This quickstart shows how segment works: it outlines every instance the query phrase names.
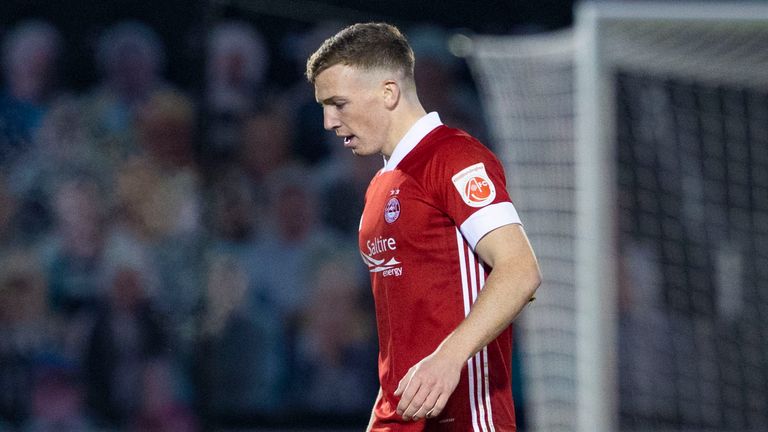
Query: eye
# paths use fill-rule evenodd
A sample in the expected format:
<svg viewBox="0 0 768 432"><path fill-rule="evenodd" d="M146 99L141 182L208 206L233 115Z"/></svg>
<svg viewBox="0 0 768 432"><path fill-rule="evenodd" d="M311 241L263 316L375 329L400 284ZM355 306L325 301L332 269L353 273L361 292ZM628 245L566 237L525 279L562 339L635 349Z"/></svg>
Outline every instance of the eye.
<svg viewBox="0 0 768 432"><path fill-rule="evenodd" d="M342 110L346 104L346 102L342 101L338 101L340 102L335 102L334 105L338 110Z"/></svg>

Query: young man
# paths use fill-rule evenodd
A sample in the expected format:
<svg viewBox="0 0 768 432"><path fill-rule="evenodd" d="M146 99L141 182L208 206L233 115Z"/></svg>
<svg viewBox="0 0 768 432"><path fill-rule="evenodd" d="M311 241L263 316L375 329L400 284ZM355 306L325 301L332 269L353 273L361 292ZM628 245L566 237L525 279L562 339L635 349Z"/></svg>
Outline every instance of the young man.
<svg viewBox="0 0 768 432"><path fill-rule="evenodd" d="M315 88L316 99L323 107L325 128L334 131L357 156L383 154L386 166L370 181L359 231L360 252L370 271L379 333L379 375L381 387L371 418L369 431L512 431L516 430L510 382L511 344L511 323L533 296L540 282L539 267L506 189L503 168L491 152L469 134L442 124L437 113L426 113L419 101L413 77L414 55L405 37L393 26L381 23L353 24L327 40L308 60L306 75Z"/></svg>

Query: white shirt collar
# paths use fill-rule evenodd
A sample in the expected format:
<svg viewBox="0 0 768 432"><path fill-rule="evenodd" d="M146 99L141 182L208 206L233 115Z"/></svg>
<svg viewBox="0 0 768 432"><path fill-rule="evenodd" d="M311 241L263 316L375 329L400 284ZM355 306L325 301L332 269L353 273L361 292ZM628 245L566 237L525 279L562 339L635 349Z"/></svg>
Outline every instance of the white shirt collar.
<svg viewBox="0 0 768 432"><path fill-rule="evenodd" d="M385 163L383 172L394 170L402 159L410 153L423 138L433 130L443 124L437 112L430 112L418 120L403 137L396 146L388 161L385 157Z"/></svg>

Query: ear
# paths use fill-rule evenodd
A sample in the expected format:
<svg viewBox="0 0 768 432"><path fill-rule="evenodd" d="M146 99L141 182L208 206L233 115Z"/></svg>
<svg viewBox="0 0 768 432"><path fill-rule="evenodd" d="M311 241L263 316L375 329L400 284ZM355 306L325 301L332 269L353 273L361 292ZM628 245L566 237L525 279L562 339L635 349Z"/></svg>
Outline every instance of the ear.
<svg viewBox="0 0 768 432"><path fill-rule="evenodd" d="M385 105L388 109L393 109L398 105L401 95L401 89L399 84L394 80L387 80L383 82L382 88L383 94L383 98Z"/></svg>

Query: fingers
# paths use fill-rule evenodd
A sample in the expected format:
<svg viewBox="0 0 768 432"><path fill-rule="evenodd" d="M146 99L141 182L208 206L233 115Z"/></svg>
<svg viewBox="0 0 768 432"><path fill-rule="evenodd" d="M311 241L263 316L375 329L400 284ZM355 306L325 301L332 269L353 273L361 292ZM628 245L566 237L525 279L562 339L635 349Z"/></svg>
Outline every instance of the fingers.
<svg viewBox="0 0 768 432"><path fill-rule="evenodd" d="M406 388L413 374L413 370L410 370L403 379L401 379L399 383L397 388L394 393L395 396L401 396Z"/></svg>
<svg viewBox="0 0 768 432"><path fill-rule="evenodd" d="M437 391L431 391L427 396L422 403L419 404L415 399L414 402L404 413L404 419L407 420L406 416L410 416L414 421L424 418L431 418L430 415L433 414L434 408L437 401L440 395ZM411 416L408 410L415 407L418 407Z"/></svg>
<svg viewBox="0 0 768 432"><path fill-rule="evenodd" d="M428 391L426 386L421 386L420 389L408 403L402 411L399 404L397 412L401 415L403 419L407 421L411 420L416 421L423 419L435 418L439 416L445 407L450 396L450 392L441 391L439 388L433 388ZM401 398L401 403L404 401Z"/></svg>
<svg viewBox="0 0 768 432"><path fill-rule="evenodd" d="M419 380L413 380L413 369L406 374L406 375L399 383L394 395L397 396L402 396L396 410L397 413L402 416L407 408L413 401L421 387ZM421 396L422 400L423 396Z"/></svg>
<svg viewBox="0 0 768 432"><path fill-rule="evenodd" d="M442 412L446 405L450 395L450 393L443 393L439 395L432 409L426 413L426 418L435 418L439 416Z"/></svg>
<svg viewBox="0 0 768 432"><path fill-rule="evenodd" d="M419 418L423 418L426 413L423 409L424 404L432 394L427 386L421 386L419 391L416 392L410 400L405 400L408 390L407 388L406 391L398 406L397 411L405 421L414 420L418 420ZM414 416L419 412L423 412L420 417ZM432 398L436 400L436 396Z"/></svg>
<svg viewBox="0 0 768 432"><path fill-rule="evenodd" d="M396 411L405 421L437 417L443 410L450 396L458 383L461 368L456 365L447 364L445 360L433 355L426 358L410 369L400 381L393 395L400 398Z"/></svg>
<svg viewBox="0 0 768 432"><path fill-rule="evenodd" d="M396 411L406 421L412 420L416 421L421 419L437 417L443 410L451 393L436 382L430 383L423 383L411 376L406 376L400 383L395 394L403 393Z"/></svg>

